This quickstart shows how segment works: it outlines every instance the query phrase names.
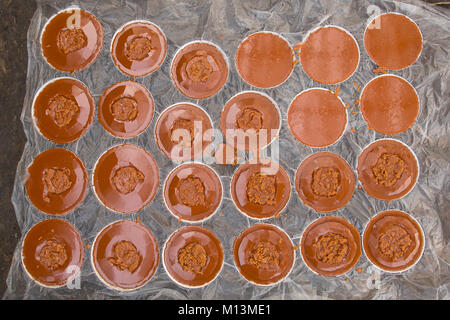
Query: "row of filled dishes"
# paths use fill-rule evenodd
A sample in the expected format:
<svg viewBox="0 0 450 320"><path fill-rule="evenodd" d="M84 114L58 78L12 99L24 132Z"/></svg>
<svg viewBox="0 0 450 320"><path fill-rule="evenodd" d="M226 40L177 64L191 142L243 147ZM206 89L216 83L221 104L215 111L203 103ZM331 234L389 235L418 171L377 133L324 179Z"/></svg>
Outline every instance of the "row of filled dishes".
<svg viewBox="0 0 450 320"><path fill-rule="evenodd" d="M420 258L424 249L423 231L417 221L408 214L401 211L383 211L372 218L366 226L363 235L362 243L357 229L344 218L335 216L328 216L317 219L307 226L303 233L299 244L301 257L304 263L312 272L324 276L342 276L352 270L359 260L363 251L374 265L387 272L402 272L411 268ZM106 226L97 234L92 246L90 256L92 267L99 280L109 288L120 291L136 290L149 282L157 270L160 260L158 242L149 228L139 222L127 220L120 220ZM22 262L28 275L39 285L52 288L64 286L81 276L85 254L85 246L81 237L73 225L66 221L58 219L49 219L34 225L28 232L22 245ZM234 240L233 253L235 267L244 278L251 283L264 286L277 284L288 276L294 266L297 248L283 229L271 224L256 224L242 231ZM214 281L221 271L224 263L224 251L220 240L210 229L199 226L187 226L174 231L165 242L161 259L166 274L180 286L191 288L202 287Z"/></svg>

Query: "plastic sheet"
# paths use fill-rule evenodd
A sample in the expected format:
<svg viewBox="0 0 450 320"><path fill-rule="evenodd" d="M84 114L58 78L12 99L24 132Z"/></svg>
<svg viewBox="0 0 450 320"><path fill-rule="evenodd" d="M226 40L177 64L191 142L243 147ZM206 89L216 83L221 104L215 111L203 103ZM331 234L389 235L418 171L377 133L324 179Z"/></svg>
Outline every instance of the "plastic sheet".
<svg viewBox="0 0 450 320"><path fill-rule="evenodd" d="M449 235L450 231L450 208L449 63L450 24L448 12L419 1L404 2L386 1L258 1L246 0L212 1L200 0L188 1L170 0L162 1L126 0L98 1L63 1L37 0L38 5L28 32L28 72L22 119L28 141L18 166L12 199L22 236L15 251L7 282L6 299L99 299L114 298L147 299L426 299L449 299L450 263ZM228 99L242 90L256 90L265 92L275 100L280 108L283 120L279 141L281 165L285 168L293 184L296 169L300 162L314 152L327 150L341 154L355 170L357 156L366 145L383 136L369 129L358 111L352 112L355 100L359 97L358 85L363 86L376 75L372 71L376 66L369 58L363 47L363 33L370 16L389 11L404 13L418 24L424 37L423 51L417 62L404 70L392 72L410 81L417 90L420 98L420 112L416 123L407 131L394 137L409 145L415 151L420 163L420 177L414 190L402 199L389 203L372 198L363 189L357 188L350 204L332 214L348 219L361 233L368 220L378 212L388 209L400 209L412 214L421 224L425 233L425 251L419 263L412 269L400 274L388 274L375 269L363 254L355 268L345 276L331 278L315 275L304 264L297 249L294 268L287 279L275 286L259 287L248 283L235 269L232 252L233 241L243 229L255 223L237 211L229 193L229 184L236 166L213 165L224 183L224 198L219 212L202 224L219 236L225 251L225 262L221 273L215 281L200 290L183 288L171 281L161 264L151 281L136 291L122 293L106 288L94 274L90 261L90 249L86 250L79 286L50 289L39 286L27 276L21 264L21 243L26 232L36 223L50 217L31 205L26 195L24 184L27 177L27 167L40 152L58 146L42 137L32 125L31 106L34 95L45 82L59 76L71 76L53 69L42 58L39 40L43 26L54 13L71 6L77 6L92 13L101 21L105 33L104 46L98 59L88 68L73 75L89 87L97 103L104 89L116 82L127 79L114 65L108 52L114 31L128 21L138 19L150 20L162 28L168 40L168 54L161 68L152 74L136 80L149 89L155 100L155 115L149 128L137 137L126 141L146 148L158 162L161 182L176 165L167 159L157 148L153 134L156 117L166 108L176 102L191 101L206 109L218 129L221 110ZM301 42L310 30L327 23L342 26L357 39L361 53L360 65L354 75L341 85L323 86L313 82L297 64L290 78L281 86L267 90L252 88L239 77L234 66L234 54L241 40L252 33L262 30L278 32L293 45ZM335 144L327 148L313 149L301 144L291 134L287 125L287 109L294 96L305 89L318 86L334 90L339 87L339 94L345 103L349 103L347 128L342 138ZM170 63L177 49L185 43L199 39L214 42L229 56L230 73L227 83L220 93L208 99L192 100L184 97L170 81ZM96 198L91 185L82 205L64 217L78 229L86 244L91 244L99 231L108 224L119 219L140 219L157 237L160 249L170 234L184 225L169 213L163 203L161 185L153 202L136 214L122 215L107 210ZM64 146L77 154L84 162L91 176L96 160L107 148L125 142L108 134L95 120L92 126L82 139ZM282 227L297 245L306 226L321 215L303 205L292 186L291 198L281 217L266 221Z"/></svg>

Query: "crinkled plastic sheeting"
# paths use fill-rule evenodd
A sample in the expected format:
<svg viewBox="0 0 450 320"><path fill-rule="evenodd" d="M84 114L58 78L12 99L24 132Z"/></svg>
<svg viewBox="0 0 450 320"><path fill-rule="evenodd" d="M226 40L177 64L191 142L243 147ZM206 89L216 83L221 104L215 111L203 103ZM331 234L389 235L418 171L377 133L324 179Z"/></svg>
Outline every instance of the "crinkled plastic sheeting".
<svg viewBox="0 0 450 320"><path fill-rule="evenodd" d="M203 0L127 1L65 1L37 0L37 8L28 31L28 72L22 119L28 142L18 165L12 200L22 235L15 252L7 281L8 286L4 299L104 299L109 298L154 299L443 299L449 299L450 261L449 233L450 229L450 176L449 95L450 25L448 12L418 1L406 3L391 1L316 1L255 1L249 0L209 1ZM372 198L363 189L357 188L352 199L346 207L333 213L349 220L362 233L364 226L375 213L388 209L399 209L411 213L421 224L425 233L425 251L419 263L409 271L399 274L384 273L374 268L364 255L353 270L345 276L329 278L313 274L302 261L299 250L295 252L296 259L294 267L288 278L277 286L257 287L243 279L234 266L232 247L235 237L245 228L257 222L244 217L235 207L229 193L229 184L236 166L213 165L223 180L225 195L219 212L203 224L214 232L222 242L225 253L224 268L215 281L199 290L182 288L170 280L161 263L154 277L143 287L132 292L120 293L106 288L94 274L87 249L79 288L46 289L38 285L27 276L21 264L21 243L26 232L36 223L50 217L30 204L24 188L28 166L36 155L57 145L43 138L32 125L31 106L34 95L45 82L59 76L71 76L52 69L42 58L39 40L43 26L54 13L70 6L77 6L93 13L102 23L105 34L103 49L98 59L88 68L73 75L88 85L97 103L104 89L115 82L127 79L113 64L109 51L113 34L122 24L135 19L147 19L160 26L168 38L168 55L161 68L152 74L137 80L150 90L155 100L156 112L150 127L136 138L126 141L147 148L158 162L161 182L176 165L166 159L156 146L153 131L157 115L173 103L191 100L183 96L172 84L170 78L170 63L177 48L190 41L199 39L213 41L227 53L230 63L230 75L223 90L211 98L192 101L207 109L218 129L220 113L227 99L240 91L254 89L240 78L234 65L234 54L241 40L250 34L262 30L278 32L288 39L292 45L302 42L308 31L318 26L332 24L344 27L357 38L361 54L360 64L354 75L339 86L341 99L352 106L359 92L353 82L363 86L376 75L372 71L376 66L369 58L363 46L363 32L370 16L377 12L397 11L411 17L419 26L425 40L419 60L407 69L392 72L409 80L417 90L420 97L420 113L416 122L407 132L393 136L409 145L415 151L420 163L420 177L413 191L402 199L389 203ZM324 86L312 81L298 63L288 81L276 88L263 91L275 99L281 110L283 122L279 140L281 165L286 169L293 185L296 168L303 159L318 150L339 153L355 169L357 156L368 143L385 136L369 130L360 113L353 113L348 108L349 122L342 139L330 147L314 150L293 139L287 125L287 108L295 95L307 88L321 86L335 91L337 86ZM92 244L97 232L114 220L138 218L154 232L161 249L169 234L184 225L172 216L164 206L161 185L153 202L136 214L124 215L111 212L101 205L90 186L83 204L65 218L77 228L86 244ZM64 146L77 154L84 162L91 176L95 161L106 149L124 141L110 136L96 120L84 137ZM284 229L297 245L305 227L321 215L302 204L293 187L291 198L281 217L268 220Z"/></svg>

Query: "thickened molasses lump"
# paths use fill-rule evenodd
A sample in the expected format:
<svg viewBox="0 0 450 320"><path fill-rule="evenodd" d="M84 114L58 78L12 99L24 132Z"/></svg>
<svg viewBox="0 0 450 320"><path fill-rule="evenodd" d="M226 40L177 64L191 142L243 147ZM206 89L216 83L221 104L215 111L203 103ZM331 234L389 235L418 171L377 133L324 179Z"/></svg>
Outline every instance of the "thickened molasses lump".
<svg viewBox="0 0 450 320"><path fill-rule="evenodd" d="M140 210L152 201L156 193L159 183L159 173L157 164L151 155L143 149L135 145L123 144L111 148L104 153L98 160L94 169L93 177L94 191L98 198L107 208L120 213L132 213Z"/></svg>
<svg viewBox="0 0 450 320"><path fill-rule="evenodd" d="M280 213L285 207L290 197L291 188L289 178L286 172L277 162L262 160L258 163L246 163L241 165L234 174L231 183L231 193L233 201L238 209L246 215L252 218L259 219L271 218Z"/></svg>
<svg viewBox="0 0 450 320"><path fill-rule="evenodd" d="M228 66L226 58L221 49L211 42L197 41L186 44L177 51L171 65L171 74L172 80L177 88L185 95L194 99L200 99L212 96L216 93L223 87L227 80L228 74Z"/></svg>
<svg viewBox="0 0 450 320"><path fill-rule="evenodd" d="M260 88L269 88L277 86L284 82L290 75L293 69L293 52L287 40L277 34L269 32L257 32L244 39L240 44L237 50L235 59L237 69L241 77L250 85Z"/></svg>
<svg viewBox="0 0 450 320"><path fill-rule="evenodd" d="M133 290L144 286L153 276L159 264L159 252L157 240L148 227L133 221L122 220L113 223L105 227L97 236L94 242L91 253L92 263L96 274L103 283L115 290L124 291Z"/></svg>
<svg viewBox="0 0 450 320"><path fill-rule="evenodd" d="M352 197L355 187L356 179L352 169L344 159L336 154L328 152L320 152L312 155L307 158L301 163L296 172L295 187L298 194L303 203L320 212L329 212L337 210L345 206Z"/></svg>
<svg viewBox="0 0 450 320"><path fill-rule="evenodd" d="M165 182L164 189L164 200L170 212L179 219L191 222L200 222L214 214L221 203L223 191L219 176L208 166L198 163L189 163L178 166L170 173Z"/></svg>
<svg viewBox="0 0 450 320"><path fill-rule="evenodd" d="M412 151L405 145L399 141L390 139L384 139L376 141L369 145L363 150L358 159L358 178L366 192L375 198L388 201L401 198L411 191L417 181L419 172L418 163L416 158Z"/></svg>
<svg viewBox="0 0 450 320"><path fill-rule="evenodd" d="M144 131L149 125L152 120L154 111L154 101L149 91L142 85L134 81L123 81L114 84L106 89L100 99L98 109L98 117L99 121L106 130L113 135L122 138L130 138L135 137Z"/></svg>
<svg viewBox="0 0 450 320"><path fill-rule="evenodd" d="M339 276L344 274L351 270L357 263L361 255L361 251L360 236L356 228L343 218L332 216L317 219L306 228L302 235L301 242L301 255L306 265L315 273L326 276Z"/></svg>
<svg viewBox="0 0 450 320"><path fill-rule="evenodd" d="M220 241L209 229L198 226L188 226L177 230L171 235L164 246L163 255L163 261L164 267L170 278L180 285L187 287L201 287L213 281L218 275L222 269L224 256L223 250Z"/></svg>
<svg viewBox="0 0 450 320"><path fill-rule="evenodd" d="M86 132L93 121L95 109L95 103L89 90L82 82L72 78L58 78L48 82L40 88L33 101L32 112L35 125L39 132L46 138L57 143L69 143L77 140Z"/></svg>
<svg viewBox="0 0 450 320"><path fill-rule="evenodd" d="M357 43L353 36L345 30L339 27L333 26L323 26L311 32L306 40L302 45L300 51L300 61L304 70L311 79L323 84L336 84L344 81L352 75L358 66L359 60L359 51Z"/></svg>
<svg viewBox="0 0 450 320"><path fill-rule="evenodd" d="M130 76L135 77L145 76L158 69L165 59L167 50L167 41L161 29L154 24L148 21L131 21L120 28L114 36L111 48L111 55L115 64L120 71Z"/></svg>
<svg viewBox="0 0 450 320"><path fill-rule="evenodd" d="M404 271L412 267L420 258L424 249L424 235L422 229L417 221L405 212L393 210L391 211L385 211L378 214L370 220L365 229L363 236L363 244L365 253L368 258L374 265L383 270L390 272L399 272Z"/></svg>
<svg viewBox="0 0 450 320"><path fill-rule="evenodd" d="M95 16L81 9L66 9L53 16L47 23L44 28L41 37L42 54L48 63L57 70L68 72L75 72L87 68L98 56L102 48L104 35L102 25Z"/></svg>
<svg viewBox="0 0 450 320"><path fill-rule="evenodd" d="M22 248L22 259L23 265L28 275L39 284L46 287L60 287L65 285L73 279L80 273L84 259L84 244L78 232L71 224L63 220L57 219L47 219L33 226L25 236Z"/></svg>
<svg viewBox="0 0 450 320"><path fill-rule="evenodd" d="M43 152L37 156L28 168L28 177L26 183L26 189L28 197L36 208L48 214L57 215L62 215L74 210L83 200L85 195L88 184L88 175L85 167L81 160L73 153L67 149L55 148Z"/></svg>
<svg viewBox="0 0 450 320"><path fill-rule="evenodd" d="M360 101L360 108L363 116L369 127L380 133L391 135L403 132L410 128L415 122L419 112L419 99L417 93L412 85L404 79L398 76L392 75L382 75L373 79L366 85L362 91Z"/></svg>
<svg viewBox="0 0 450 320"><path fill-rule="evenodd" d="M313 147L323 147L328 146L336 142L342 135L345 129L347 122L347 115L346 110L341 100L334 94L328 90L317 88L305 90L296 96L291 103L288 112L288 123L290 130L294 137L304 144Z"/></svg>
<svg viewBox="0 0 450 320"><path fill-rule="evenodd" d="M256 224L246 229L235 239L233 252L235 264L238 270L245 279L257 285L273 285L283 280L289 273L293 267L295 258L294 251L294 246L288 235L282 230L274 225L266 224Z"/></svg>
<svg viewBox="0 0 450 320"><path fill-rule="evenodd" d="M281 122L279 110L274 101L267 95L254 91L245 91L236 95L226 102L225 106L221 114L220 124L220 128L228 143L239 150L251 150L260 149L272 142L279 132Z"/></svg>
<svg viewBox="0 0 450 320"><path fill-rule="evenodd" d="M385 13L373 19L366 29L364 36L364 43L367 53L374 62L380 66L388 69L397 70L405 68L413 64L418 58L422 50L422 35L417 25L409 18L401 14L395 13Z"/></svg>
<svg viewBox="0 0 450 320"><path fill-rule="evenodd" d="M211 120L206 112L198 106L188 103L179 103L167 108L160 116L157 121L155 128L155 136L158 147L168 158L178 162L197 159L202 156L205 149L210 145L212 136L211 132L212 126Z"/></svg>

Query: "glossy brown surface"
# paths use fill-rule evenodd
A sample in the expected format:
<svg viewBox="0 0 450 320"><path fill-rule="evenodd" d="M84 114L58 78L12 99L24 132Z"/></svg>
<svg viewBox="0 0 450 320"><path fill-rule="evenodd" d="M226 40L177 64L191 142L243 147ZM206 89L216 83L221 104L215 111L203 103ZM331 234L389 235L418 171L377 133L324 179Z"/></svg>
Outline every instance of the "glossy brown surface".
<svg viewBox="0 0 450 320"><path fill-rule="evenodd" d="M114 62L118 69L129 76L136 77L144 76L158 69L165 59L167 51L167 41L161 29L152 23L147 21L132 21L121 27L115 35L111 47L111 55ZM147 41L147 50L140 46L139 40ZM136 51L130 53L130 49L136 49Z"/></svg>
<svg viewBox="0 0 450 320"><path fill-rule="evenodd" d="M324 147L333 144L340 138L344 131L347 123L347 114L344 106L341 100L334 94L328 90L318 88L314 88L303 91L293 99L288 110L288 123L291 133L302 143L312 147Z"/></svg>
<svg viewBox="0 0 450 320"><path fill-rule="evenodd" d="M147 128L152 120L154 111L154 101L149 91L142 85L133 81L123 81L114 84L106 89L100 99L98 109L98 120L108 132L115 136L123 138L129 138L137 136Z"/></svg>
<svg viewBox="0 0 450 320"><path fill-rule="evenodd" d="M291 188L289 178L285 170L277 163L273 162L265 163L246 163L241 165L234 174L231 183L231 193L233 201L240 211L252 218L262 219L272 217L280 213L285 207L290 197ZM266 177L271 177L273 181L264 181ZM254 179L254 183L250 182ZM252 190L252 183L254 185Z"/></svg>
<svg viewBox="0 0 450 320"><path fill-rule="evenodd" d="M306 228L302 235L301 242L301 253L303 260L308 267L316 273L326 276L339 276L344 274L351 270L357 263L361 255L361 244L360 236L357 229L345 219L333 216L318 218ZM334 241L328 243L330 251L327 256L322 256L318 244L323 242L321 237L330 235L337 236L341 241L339 244Z"/></svg>
<svg viewBox="0 0 450 320"><path fill-rule="evenodd" d="M133 221L121 220L109 225L102 230L97 236L92 247L91 256L95 272L104 283L113 288L119 290L132 290L140 287L146 284L152 277L156 271L159 263L159 252L157 240L148 227ZM117 244L126 241L132 244L136 250L138 261L134 269L120 268L114 264L113 259L117 258L116 249Z"/></svg>
<svg viewBox="0 0 450 320"><path fill-rule="evenodd" d="M95 104L89 89L81 82L73 78L57 78L45 84L38 92L34 100L32 110L35 124L42 135L53 142L62 143L67 143L72 142L80 138L87 130L93 121L95 109Z"/></svg>
<svg viewBox="0 0 450 320"><path fill-rule="evenodd" d="M412 126L416 120L419 112L419 101L418 96L415 90L407 81L400 77L392 75L381 75L371 80L364 88L361 94L360 103L360 109L364 118L368 124L369 128L373 129L378 132L391 135L403 132Z"/></svg>
<svg viewBox="0 0 450 320"><path fill-rule="evenodd" d="M381 212L371 219L364 230L363 241L364 250L367 257L374 265L383 270L391 272L400 272L410 268L420 259L424 249L424 234L418 222L405 212L394 210ZM392 233L400 231L398 234Z"/></svg>
<svg viewBox="0 0 450 320"><path fill-rule="evenodd" d="M268 32L258 32L251 35L242 41L237 50L235 59L237 69L242 78L250 85L260 88L268 88L277 86L284 82L291 74L293 67L293 52L288 42L283 38L276 34Z"/></svg>
<svg viewBox="0 0 450 320"><path fill-rule="evenodd" d="M296 191L303 203L311 207L315 210L321 212L329 212L337 210L345 206L352 197L355 187L356 179L352 169L344 159L335 153L325 152L320 152L312 155L307 158L301 163L296 172L295 185ZM336 184L332 187L332 179L329 175L323 174L320 178L320 169L331 169L335 175ZM316 184L321 184L325 185L324 190L320 190L320 185L316 188ZM321 181L315 181L321 179Z"/></svg>
<svg viewBox="0 0 450 320"><path fill-rule="evenodd" d="M281 121L279 112L276 106L272 100L263 94L253 91L243 92L235 96L228 100L221 114L220 128L228 143L241 150L260 149L269 144L278 135ZM251 137L246 138L246 136L251 136L256 140L254 148L250 143ZM253 129L253 132L248 130Z"/></svg>
<svg viewBox="0 0 450 320"><path fill-rule="evenodd" d="M94 169L93 178L94 190L98 198L107 208L120 213L131 213L139 211L153 200L159 185L159 172L157 163L149 153L136 145L124 144L109 148L98 160Z"/></svg>
<svg viewBox="0 0 450 320"><path fill-rule="evenodd" d="M25 237L22 248L22 262L28 274L41 285L51 287L57 287L66 285L69 281L79 274L84 261L84 244L78 232L71 224L63 220L57 219L49 219L38 223L29 230ZM64 257L60 260L58 264L48 264L43 253L49 248L50 243L57 243L61 248Z"/></svg>
<svg viewBox="0 0 450 320"><path fill-rule="evenodd" d="M206 42L192 42L182 47L176 54L172 62L171 71L171 77L176 87L185 95L194 99L200 99L212 96L220 90L226 82L228 75L228 67L226 59L221 50L214 44Z"/></svg>
<svg viewBox="0 0 450 320"><path fill-rule="evenodd" d="M212 123L207 113L200 108L190 103L179 103L168 108L161 114L157 121L155 128L155 137L157 144L160 149L169 159L181 161L192 160L198 159L201 156L204 150L211 142L212 135L206 133L207 129L212 129ZM180 121L186 121L191 122L192 127L192 131L176 125ZM176 129L184 129L179 131L180 135L177 136ZM196 156L198 150L198 157Z"/></svg>
<svg viewBox="0 0 450 320"><path fill-rule="evenodd" d="M294 249L293 243L287 234L276 226L268 224L256 224L244 230L236 239L233 251L235 264L238 270L244 278L253 283L260 285L271 285L280 282L288 275L292 268L295 260ZM254 254L259 244L265 244L273 251L271 257L273 263L269 265L261 264L258 266L253 263ZM259 260L263 261L270 257L266 254L262 253Z"/></svg>
<svg viewBox="0 0 450 320"><path fill-rule="evenodd" d="M95 16L83 10L77 9L68 9L59 13L51 18L44 28L41 38L42 53L47 62L53 67L58 70L68 72L75 72L87 68L98 56L102 48L104 35L102 25ZM68 47L69 48L62 47L59 43L63 33L74 32L75 29L80 33L80 37L84 39L78 46ZM76 24L79 16L79 26Z"/></svg>
<svg viewBox="0 0 450 320"><path fill-rule="evenodd" d="M28 168L29 175L26 182L26 189L28 197L36 208L48 214L59 215L65 214L75 209L84 199L88 183L88 177L86 169L83 163L75 154L68 150L59 148L55 148L44 151L35 158L33 162Z"/></svg>
<svg viewBox="0 0 450 320"><path fill-rule="evenodd" d="M362 152L358 158L358 167L357 165L358 178L366 192L375 198L388 201L401 198L409 192L415 185L418 179L419 171L417 159L407 146L398 141L390 139L381 139L367 146ZM383 154L392 155L396 156L397 163L387 164L389 171L386 170L386 177L381 177L385 180L381 180L375 176L374 168L382 161ZM390 175L393 180L384 182ZM400 163L402 164L402 168L399 168Z"/></svg>
<svg viewBox="0 0 450 320"><path fill-rule="evenodd" d="M357 68L359 61L359 50L355 39L348 33L342 29L334 26L326 26L317 29L310 34L305 42L302 44L299 56L303 68L310 78L322 84L336 84L342 82L351 76Z"/></svg>
<svg viewBox="0 0 450 320"><path fill-rule="evenodd" d="M413 64L419 56L422 50L422 35L417 25L410 19L402 14L392 13L385 13L375 18L371 22L365 32L364 37L364 43L367 53L374 62L380 66L388 69L397 70L405 68Z"/></svg>
<svg viewBox="0 0 450 320"><path fill-rule="evenodd" d="M164 247L163 256L163 260L166 271L172 280L183 286L192 287L201 287L213 281L221 271L223 265L224 255L220 241L209 229L198 226L188 226L179 229L172 234L167 241ZM199 273L191 270L187 270L179 263L181 250L185 249L189 245L193 243L202 247L206 256L206 260Z"/></svg>
<svg viewBox="0 0 450 320"><path fill-rule="evenodd" d="M164 199L168 208L177 218L188 221L195 222L201 221L209 217L215 213L221 202L222 198L222 187L219 176L213 170L207 166L199 163L188 163L177 167L168 176L164 186ZM187 179L196 179L197 185L191 182L186 187ZM189 200L195 196L196 199ZM196 190L197 187L201 190Z"/></svg>

